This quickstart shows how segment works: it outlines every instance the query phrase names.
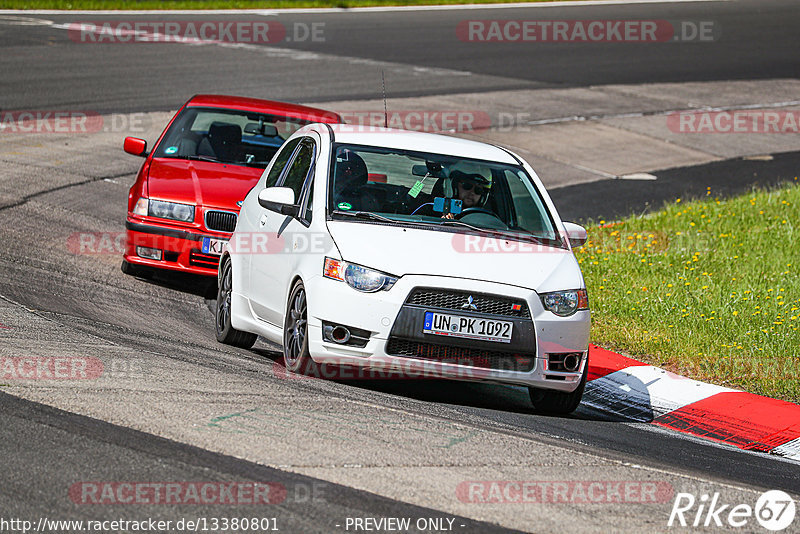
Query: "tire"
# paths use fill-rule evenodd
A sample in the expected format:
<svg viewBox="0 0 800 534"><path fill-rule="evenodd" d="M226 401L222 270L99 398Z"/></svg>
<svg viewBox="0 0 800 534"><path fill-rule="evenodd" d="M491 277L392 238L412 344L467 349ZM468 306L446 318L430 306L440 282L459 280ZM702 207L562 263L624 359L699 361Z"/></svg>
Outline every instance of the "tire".
<svg viewBox="0 0 800 534"><path fill-rule="evenodd" d="M569 393L565 392L529 387L529 392L530 398L536 412L545 414L560 415L567 415L573 412L577 408L581 401L587 380L588 372L588 359L584 364L584 369L580 384L574 391Z"/></svg>
<svg viewBox="0 0 800 534"><path fill-rule="evenodd" d="M302 282L297 282L291 291L288 303L284 326L283 346L285 367L288 371L299 374L315 374L317 367L310 355L308 348L308 335L307 302L306 293Z"/></svg>
<svg viewBox="0 0 800 534"><path fill-rule="evenodd" d="M240 331L232 327L231 322L232 266L229 258L225 258L222 268L222 275L217 292L215 316L215 322L216 338L218 342L242 348L249 349L254 345L257 339L257 335L252 333Z"/></svg>

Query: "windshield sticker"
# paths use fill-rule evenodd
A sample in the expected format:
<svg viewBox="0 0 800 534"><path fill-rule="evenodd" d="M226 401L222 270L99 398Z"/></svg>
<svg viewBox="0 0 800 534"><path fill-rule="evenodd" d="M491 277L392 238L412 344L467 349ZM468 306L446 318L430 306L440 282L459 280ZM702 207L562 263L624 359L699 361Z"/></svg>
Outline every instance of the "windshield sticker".
<svg viewBox="0 0 800 534"><path fill-rule="evenodd" d="M176 146L170 146L165 149L165 154L173 154L177 153L178 149L178 147Z"/></svg>
<svg viewBox="0 0 800 534"><path fill-rule="evenodd" d="M424 181L420 180L419 179L409 191L407 194L413 198L416 198L422 190L424 186Z"/></svg>
<svg viewBox="0 0 800 534"><path fill-rule="evenodd" d="M352 209L352 205L346 202L340 202L337 206L340 210L344 210L347 211Z"/></svg>

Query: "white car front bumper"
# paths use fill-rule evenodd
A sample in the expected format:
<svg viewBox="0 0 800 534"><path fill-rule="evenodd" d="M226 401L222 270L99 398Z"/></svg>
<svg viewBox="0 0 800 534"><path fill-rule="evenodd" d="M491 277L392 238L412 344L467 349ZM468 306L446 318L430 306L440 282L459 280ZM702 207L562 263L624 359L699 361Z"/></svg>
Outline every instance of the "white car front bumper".
<svg viewBox="0 0 800 534"><path fill-rule="evenodd" d="M587 362L590 324L590 312L584 309L569 317L560 317L544 309L537 293L527 289L497 283L435 276L410 275L400 278L390 290L373 293L359 292L345 283L318 276L305 282L308 295L309 351L316 363L370 368L393 378L441 377L449 379L505 383L572 392L578 385ZM422 333L422 315L425 310L461 315L479 316L515 322L512 343L467 340ZM337 343L323 339L323 321L368 331L368 342L362 347ZM481 296L494 303L489 313L464 311L453 298L455 291L459 294ZM581 353L580 367L574 372L553 369L551 354L562 355L566 353ZM412 305L407 302L412 290L426 288L445 293L448 298L429 300ZM503 309L504 303L510 301L527 305L528 316L516 316ZM439 307L445 300L450 308Z"/></svg>

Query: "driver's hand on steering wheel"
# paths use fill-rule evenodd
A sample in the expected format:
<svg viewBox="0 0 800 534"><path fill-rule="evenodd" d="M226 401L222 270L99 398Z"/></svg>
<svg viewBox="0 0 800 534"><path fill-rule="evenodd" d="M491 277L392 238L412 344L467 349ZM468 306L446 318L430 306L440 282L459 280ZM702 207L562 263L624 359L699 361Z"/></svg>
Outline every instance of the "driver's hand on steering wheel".
<svg viewBox="0 0 800 534"><path fill-rule="evenodd" d="M456 217L452 214L454 213L448 213L444 215L443 214L442 218L447 219L453 219Z"/></svg>

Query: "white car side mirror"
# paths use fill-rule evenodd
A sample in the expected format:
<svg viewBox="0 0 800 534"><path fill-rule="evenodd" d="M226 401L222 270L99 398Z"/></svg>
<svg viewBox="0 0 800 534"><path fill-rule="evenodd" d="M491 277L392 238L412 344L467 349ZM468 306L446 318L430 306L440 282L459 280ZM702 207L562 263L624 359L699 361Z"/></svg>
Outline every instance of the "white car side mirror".
<svg viewBox="0 0 800 534"><path fill-rule="evenodd" d="M297 216L299 212L299 206L294 204L295 200L294 192L291 188L285 187L269 187L259 192L258 199L260 205L266 209L289 216Z"/></svg>
<svg viewBox="0 0 800 534"><path fill-rule="evenodd" d="M577 224L569 222L564 222L564 228L572 248L576 248L585 244L588 238L587 232L585 228Z"/></svg>

